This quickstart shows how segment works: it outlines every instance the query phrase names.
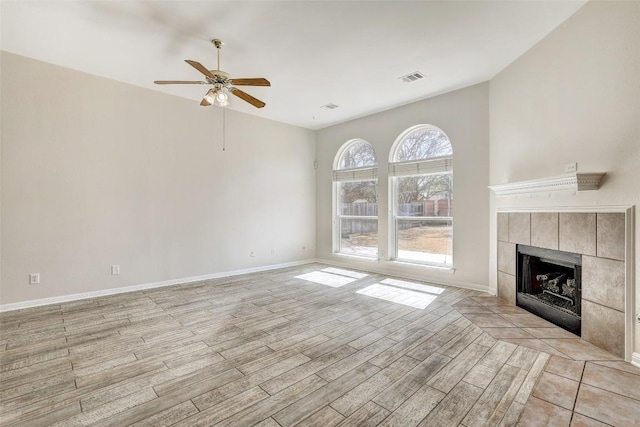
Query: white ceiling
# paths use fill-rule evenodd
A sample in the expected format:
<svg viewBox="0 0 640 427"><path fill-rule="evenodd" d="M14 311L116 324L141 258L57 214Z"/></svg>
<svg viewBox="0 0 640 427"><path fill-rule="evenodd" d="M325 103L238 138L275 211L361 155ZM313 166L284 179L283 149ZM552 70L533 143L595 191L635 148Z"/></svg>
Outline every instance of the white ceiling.
<svg viewBox="0 0 640 427"><path fill-rule="evenodd" d="M247 87L246 91L268 104L259 110L234 97L230 108L306 128L317 129L474 84L489 80L575 12L585 1L165 1L18 1L2 0L0 4L1 46L3 50L93 74L191 99L196 109L206 90L204 86L156 86L153 80L200 80L202 76L183 61L191 58L211 69L215 68L215 49L209 40L220 37L226 44L221 53L221 68L233 77L266 77L273 87ZM399 77L416 71L422 71L428 78L412 83L401 83ZM339 105L338 109L328 110L319 108L329 102Z"/></svg>

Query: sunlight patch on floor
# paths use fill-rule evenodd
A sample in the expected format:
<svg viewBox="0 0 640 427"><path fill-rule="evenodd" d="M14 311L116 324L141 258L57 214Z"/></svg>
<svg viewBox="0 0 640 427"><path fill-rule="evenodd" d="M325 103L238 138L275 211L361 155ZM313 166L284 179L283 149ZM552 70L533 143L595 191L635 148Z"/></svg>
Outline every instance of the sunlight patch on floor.
<svg viewBox="0 0 640 427"><path fill-rule="evenodd" d="M324 272L340 275L357 279L360 279L365 277L369 275L368 274L359 272L342 269L333 267L329 267L322 270Z"/></svg>
<svg viewBox="0 0 640 427"><path fill-rule="evenodd" d="M445 289L440 287L411 282L395 279L388 278L381 281L382 284L392 285L392 286L424 292L438 295L445 291Z"/></svg>
<svg viewBox="0 0 640 427"><path fill-rule="evenodd" d="M304 274L294 277L296 278L311 282L320 284L332 287L337 288L356 281L356 278L346 277L341 275L333 274L321 271L316 271Z"/></svg>
<svg viewBox="0 0 640 427"><path fill-rule="evenodd" d="M377 283L360 290L356 293L368 296L420 309L424 309L436 299L437 295L409 290Z"/></svg>

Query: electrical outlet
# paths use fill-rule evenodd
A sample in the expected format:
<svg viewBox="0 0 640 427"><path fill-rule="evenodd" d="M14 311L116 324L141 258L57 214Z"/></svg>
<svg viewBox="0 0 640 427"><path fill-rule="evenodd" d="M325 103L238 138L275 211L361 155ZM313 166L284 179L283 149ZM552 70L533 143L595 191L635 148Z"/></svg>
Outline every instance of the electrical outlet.
<svg viewBox="0 0 640 427"><path fill-rule="evenodd" d="M565 164L565 172L567 173L576 172L577 170L577 166L578 166L576 162L571 162L573 163L569 163Z"/></svg>
<svg viewBox="0 0 640 427"><path fill-rule="evenodd" d="M30 285L39 284L40 282L40 277L39 273L33 273L29 274L29 283Z"/></svg>
<svg viewBox="0 0 640 427"><path fill-rule="evenodd" d="M302 246L301 250L302 252L306 252L306 246Z"/></svg>
<svg viewBox="0 0 640 427"><path fill-rule="evenodd" d="M250 257L255 257L255 252L251 251L250 253Z"/></svg>
<svg viewBox="0 0 640 427"><path fill-rule="evenodd" d="M111 274L114 275L119 275L120 273L120 266L118 265L112 265L111 268Z"/></svg>
<svg viewBox="0 0 640 427"><path fill-rule="evenodd" d="M276 254L276 248L271 248L271 254L274 255Z"/></svg>

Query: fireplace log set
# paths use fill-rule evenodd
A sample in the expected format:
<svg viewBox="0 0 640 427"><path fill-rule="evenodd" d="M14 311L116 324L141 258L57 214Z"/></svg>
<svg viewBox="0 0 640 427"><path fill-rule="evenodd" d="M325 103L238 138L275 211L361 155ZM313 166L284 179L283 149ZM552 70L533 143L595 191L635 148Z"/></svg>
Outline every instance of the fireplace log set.
<svg viewBox="0 0 640 427"><path fill-rule="evenodd" d="M581 332L581 271L582 259L581 255L560 251L523 245L517 245L516 298L516 305L521 307L579 336Z"/></svg>
<svg viewBox="0 0 640 427"><path fill-rule="evenodd" d="M566 273L558 272L553 272L540 275L537 275L536 278L543 290L556 296L570 299L573 305L575 304L576 288L576 280L572 278L568 278Z"/></svg>
<svg viewBox="0 0 640 427"><path fill-rule="evenodd" d="M580 269L575 263L565 260L552 259L549 255L551 250L529 247L528 251L534 251L537 255L531 255L523 252L519 252L520 266L519 286L517 292L522 292L560 309L563 309L580 316Z"/></svg>

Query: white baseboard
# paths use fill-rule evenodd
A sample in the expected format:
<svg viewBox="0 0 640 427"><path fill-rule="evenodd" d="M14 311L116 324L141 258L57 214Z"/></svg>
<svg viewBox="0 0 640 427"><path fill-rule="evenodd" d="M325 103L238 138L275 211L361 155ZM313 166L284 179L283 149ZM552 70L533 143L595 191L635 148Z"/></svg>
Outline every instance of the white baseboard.
<svg viewBox="0 0 640 427"><path fill-rule="evenodd" d="M639 368L640 368L640 353L635 353L635 351L632 355L631 363L635 366Z"/></svg>
<svg viewBox="0 0 640 427"><path fill-rule="evenodd" d="M207 280L272 270L314 263L315 259L304 260L237 270L176 279L130 286L76 294L67 295L0 305L0 312L10 311L41 306L75 301L85 299L112 295L143 290L163 287Z"/></svg>
<svg viewBox="0 0 640 427"><path fill-rule="evenodd" d="M57 304L92 298L150 289L208 280L245 274L254 273L308 264L316 262L321 264L347 268L353 268L373 273L382 274L413 280L426 281L431 283L468 289L491 293L489 289L479 285L462 282L445 280L436 280L415 274L392 271L382 268L376 268L378 265L356 265L352 263L323 259L310 259L304 260L251 268L176 279L97 291L53 297L0 305L0 312L5 312L53 304Z"/></svg>

